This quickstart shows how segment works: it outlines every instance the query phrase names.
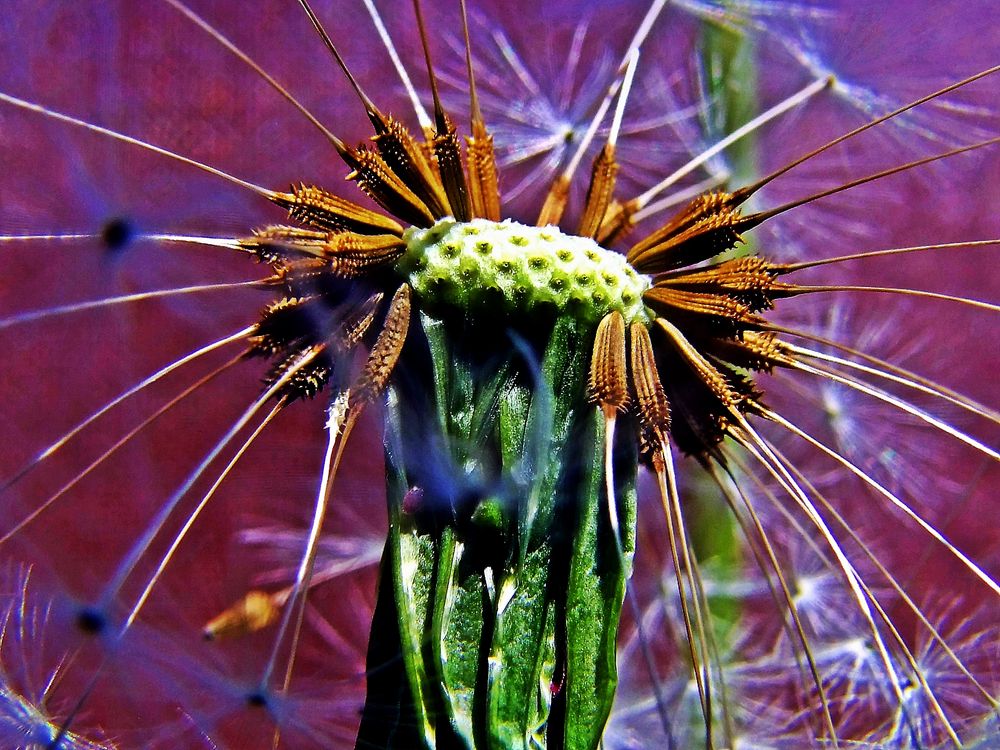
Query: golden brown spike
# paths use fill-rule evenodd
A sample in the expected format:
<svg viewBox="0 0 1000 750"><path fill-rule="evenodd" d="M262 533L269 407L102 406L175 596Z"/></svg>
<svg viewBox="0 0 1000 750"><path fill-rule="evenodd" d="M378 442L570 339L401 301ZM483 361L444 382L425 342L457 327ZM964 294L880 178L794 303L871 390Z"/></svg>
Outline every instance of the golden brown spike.
<svg viewBox="0 0 1000 750"><path fill-rule="evenodd" d="M394 263L404 252L406 243L396 234L369 235L350 232L329 233L275 225L257 231L253 236L240 241L240 245L255 253L264 262L287 267L304 260L316 259L323 262L313 270L326 271L347 278L353 278Z"/></svg>
<svg viewBox="0 0 1000 750"><path fill-rule="evenodd" d="M590 397L608 414L623 409L628 400L628 386L626 364L625 322L620 312L614 311L604 317L599 324L595 337L590 371L589 386Z"/></svg>
<svg viewBox="0 0 1000 750"><path fill-rule="evenodd" d="M638 204L634 199L623 203L613 199L605 213L604 219L594 239L600 244L607 246L617 241L629 233L634 226L633 216L638 209Z"/></svg>
<svg viewBox="0 0 1000 750"><path fill-rule="evenodd" d="M331 336L331 341L335 348L345 352L351 350L361 341L373 322L384 295L382 292L376 292L345 315L338 330Z"/></svg>
<svg viewBox="0 0 1000 750"><path fill-rule="evenodd" d="M720 291L744 292L765 291L771 288L778 269L759 256L746 256L728 260L711 266L688 271L681 271L658 277L657 282L658 286L705 287Z"/></svg>
<svg viewBox="0 0 1000 750"><path fill-rule="evenodd" d="M284 285L289 295L298 296L309 293L316 288L310 283L328 275L330 271L330 262L319 258L307 258L279 262L275 266L275 275L272 283ZM305 285L305 290L298 285Z"/></svg>
<svg viewBox="0 0 1000 750"><path fill-rule="evenodd" d="M642 441L644 449L652 450L661 443L669 432L671 419L669 403L664 391L658 372L649 332L643 324L635 323L630 326L631 354L631 376L638 406L638 415L641 426L647 438Z"/></svg>
<svg viewBox="0 0 1000 750"><path fill-rule="evenodd" d="M347 178L355 181L362 190L386 210L403 220L421 227L428 227L434 223L435 216L415 192L397 176L378 152L361 146L351 153L349 162L354 170Z"/></svg>
<svg viewBox="0 0 1000 750"><path fill-rule="evenodd" d="M277 619L280 609L280 603L276 601L276 597L263 591L254 590L247 593L245 597L232 605L207 623L202 630L206 640L213 640L243 636L264 629Z"/></svg>
<svg viewBox="0 0 1000 750"><path fill-rule="evenodd" d="M773 308L775 299L784 295L788 289L788 284L776 281L780 268L757 256L746 256L725 261L709 266L666 273L657 277L656 286L663 289L672 289L729 296L747 304L752 312Z"/></svg>
<svg viewBox="0 0 1000 750"><path fill-rule="evenodd" d="M329 231L305 229L299 227L283 225L270 225L253 231L252 235L238 240L239 246L256 255L262 262L273 263L288 257L318 256L329 235Z"/></svg>
<svg viewBox="0 0 1000 750"><path fill-rule="evenodd" d="M323 247L323 257L334 259L350 259L381 263L392 262L401 255L406 246L406 242L396 235L385 234L381 235L365 235L353 233L337 233L329 236Z"/></svg>
<svg viewBox="0 0 1000 750"><path fill-rule="evenodd" d="M291 188L291 193L276 193L272 199L275 203L288 211L290 219L306 224L331 231L354 231L364 233L390 233L402 236L403 229L401 225L391 218L342 198L318 187L301 184Z"/></svg>
<svg viewBox="0 0 1000 750"><path fill-rule="evenodd" d="M467 221L472 218L471 214L460 145L455 126L447 115L442 113L443 130L440 124L432 142L443 185L454 217L459 221Z"/></svg>
<svg viewBox="0 0 1000 750"><path fill-rule="evenodd" d="M390 303L383 329L372 348L366 363L350 392L348 411L354 412L375 401L382 392L399 357L406 339L411 313L411 291L409 285L404 284L399 287Z"/></svg>
<svg viewBox="0 0 1000 750"><path fill-rule="evenodd" d="M301 340L302 336L301 328L297 324L315 299L315 294L301 297L288 296L266 306L261 313L253 334L247 337L249 348L246 353L248 357L260 355L270 357L284 353L289 346Z"/></svg>
<svg viewBox="0 0 1000 750"><path fill-rule="evenodd" d="M694 198L661 227L635 244L629 251L628 258L630 262L651 248L667 240L682 231L689 228L698 221L721 211L728 207L732 195L722 191L711 191L700 195Z"/></svg>
<svg viewBox="0 0 1000 750"><path fill-rule="evenodd" d="M557 225L561 219L568 201L569 195L570 179L564 174L560 174L553 182L546 197L536 223L538 226Z"/></svg>
<svg viewBox="0 0 1000 750"><path fill-rule="evenodd" d="M722 404L729 411L735 413L736 405L740 399L738 395L733 392L725 378L683 335L678 328L664 318L657 318L656 322L667 335L669 340L687 363L697 377Z"/></svg>
<svg viewBox="0 0 1000 750"><path fill-rule="evenodd" d="M500 221L500 201L495 153L492 135L488 132L485 125L481 119L474 119L472 123L472 136L467 138L467 155L471 209L474 216L494 221Z"/></svg>
<svg viewBox="0 0 1000 750"><path fill-rule="evenodd" d="M380 154L393 171L428 207L436 219L452 213L438 171L428 157L428 153L422 145L418 143L401 123L393 118L379 115L377 120L373 120L377 134L373 139Z"/></svg>
<svg viewBox="0 0 1000 750"><path fill-rule="evenodd" d="M254 232L253 236L239 240L241 246L267 259L271 256L314 257L326 259L342 258L385 261L385 259L394 260L402 252L406 245L405 241L397 234L361 234L347 231L341 232L317 231L282 225L270 225Z"/></svg>
<svg viewBox="0 0 1000 750"><path fill-rule="evenodd" d="M721 338L714 340L713 353L735 366L749 369L770 371L774 366L793 366L795 362L794 356L774 332L746 330L742 332L739 338Z"/></svg>
<svg viewBox="0 0 1000 750"><path fill-rule="evenodd" d="M391 264L400 256L401 250L387 251L380 256L367 255L363 256L333 257L327 261L327 271L333 275L341 278L350 279L362 277L367 275L378 269Z"/></svg>
<svg viewBox="0 0 1000 750"><path fill-rule="evenodd" d="M579 236L590 237L596 237L603 223L608 209L612 201L616 179L619 167L615 157L615 147L610 143L605 145L594 159L590 183L588 188L585 206L578 231Z"/></svg>
<svg viewBox="0 0 1000 750"><path fill-rule="evenodd" d="M693 220L688 216L682 216L670 224L676 225L668 231L664 227L630 249L627 258L634 268L643 273L658 273L705 260L733 248L742 241L741 232L760 223L754 218L741 216L738 210L723 208L714 212L698 213Z"/></svg>
<svg viewBox="0 0 1000 750"><path fill-rule="evenodd" d="M663 306L688 314L705 315L740 324L752 324L755 320L748 305L728 295L689 291L658 286L654 286L643 294L643 301L658 306Z"/></svg>
<svg viewBox="0 0 1000 750"><path fill-rule="evenodd" d="M414 10L430 83L434 109L435 131L430 138L432 149L436 159L443 186L452 210L452 214L458 221L468 221L471 216L459 141L453 124L443 108L440 99L430 51L429 40L422 12L420 0L413 0Z"/></svg>
<svg viewBox="0 0 1000 750"><path fill-rule="evenodd" d="M437 219L449 213L441 186L429 164L426 155L400 123L382 113L362 89L307 0L299 0L311 22L360 99L376 132L374 139L379 153L389 167L429 208Z"/></svg>

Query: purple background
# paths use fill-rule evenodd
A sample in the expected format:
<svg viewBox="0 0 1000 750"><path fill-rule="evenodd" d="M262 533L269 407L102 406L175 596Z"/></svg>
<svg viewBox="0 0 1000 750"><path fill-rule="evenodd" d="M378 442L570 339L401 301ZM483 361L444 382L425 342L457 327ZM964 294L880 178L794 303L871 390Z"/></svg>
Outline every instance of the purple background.
<svg viewBox="0 0 1000 750"><path fill-rule="evenodd" d="M300 534L309 518L324 444L322 400L290 408L245 457L186 541L122 650L90 642L45 697L48 712L62 717L106 651L109 663L77 725L129 747L240 747L270 747L270 723L242 700L260 674L272 633L216 646L201 642L200 625L270 573L293 566L296 552L241 543L240 530L262 528ZM304 180L355 194L329 145L293 109L240 63L165 3L9 1L0 24L0 90L151 141L273 189ZM771 168L882 112L1000 60L1000 26L992 2L792 3L738 3L758 42L761 106L769 106L807 84L818 71L836 73L844 86L763 130L758 144L763 169ZM22 694L39 693L63 654L74 650L73 603L93 599L148 518L259 390L259 362L238 366L158 422L16 538L1 547L12 601L17 601L18 566L31 566L30 603L54 602L43 633L11 630L0 649L7 681ZM0 476L6 476L100 405L174 358L248 324L267 300L257 292L241 290L172 298L0 328ZM0 234L94 232L113 217L127 217L139 230L237 236L282 216L258 197L178 163L0 104ZM485 111L503 149L528 148L565 126L579 131L592 96L601 94L645 3L473 3L475 40ZM385 522L377 417L373 413L348 452L325 528L332 538L327 560L361 569L316 589L289 701L278 709L289 747L349 746L364 690L363 658L376 571L372 563ZM1000 574L996 463L896 413L838 390L843 420L825 416L814 381L781 377L765 382L769 403L799 424L840 445L915 506L994 576ZM1000 152L995 148L913 172L792 212L755 233L761 251L781 260L830 256L867 249L999 236ZM998 403L996 315L958 305L890 296L829 294L784 302L779 317L862 346L993 406ZM222 250L138 243L113 256L92 242L1 244L0 315L141 290L254 278L261 270ZM341 136L354 142L367 136L363 114L294 2L191 2ZM701 104L693 78L698 34L693 14L671 7L659 22L645 52L625 122L646 124L621 138L626 193L674 170L701 136L696 118L654 128L656 117ZM998 133L994 78L950 97L951 107L930 107L805 165L761 194L759 206L769 206L903 161ZM916 566L929 541L858 484L775 430L768 431L831 496L892 570L913 573L915 597L937 612L957 601L958 617L995 617L998 602L949 556L934 551ZM1000 278L994 249L943 251L823 268L803 277L807 282L900 285L996 301ZM203 362L176 374L110 415L3 496L0 516L6 529L167 398L212 368ZM413 123L410 110L360 2L315 2L359 80L383 108ZM645 502L635 585L646 607L659 601L655 574L663 565L663 524ZM447 78L462 71L454 3L429 10L435 57ZM539 159L504 171L502 188L525 184L511 211L530 218L546 185ZM418 87L425 89L410 6L400 1L388 23ZM935 413L995 446L997 426L947 407ZM621 718L608 742L623 747L642 738L640 719ZM518 81L500 52L502 32L539 90ZM644 682L626 666L622 707L642 698ZM576 29L587 23L578 68L566 61ZM769 599L747 604L748 618L767 619ZM985 654L982 672L996 680L996 651ZM666 674L677 665L669 643L660 645ZM444 86L459 123L463 96ZM906 637L917 638L904 609L896 609ZM766 731L747 722L747 737Z"/></svg>

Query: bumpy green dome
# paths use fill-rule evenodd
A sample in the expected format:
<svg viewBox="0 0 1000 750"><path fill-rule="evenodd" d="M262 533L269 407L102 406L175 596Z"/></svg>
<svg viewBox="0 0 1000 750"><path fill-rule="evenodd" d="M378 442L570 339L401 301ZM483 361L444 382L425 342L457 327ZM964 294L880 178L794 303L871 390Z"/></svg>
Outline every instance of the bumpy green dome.
<svg viewBox="0 0 1000 750"><path fill-rule="evenodd" d="M650 284L649 278L634 271L620 254L604 249L591 239L563 234L556 226L532 227L511 221L497 222L481 219L461 223L447 217L426 229L412 227L404 234L408 248L400 262L400 269L407 275L415 292L426 299L472 309L485 300L489 290L500 292L513 310L526 312L543 303L549 303L586 321L596 321L612 310L619 310L628 322L649 322L641 297Z"/></svg>

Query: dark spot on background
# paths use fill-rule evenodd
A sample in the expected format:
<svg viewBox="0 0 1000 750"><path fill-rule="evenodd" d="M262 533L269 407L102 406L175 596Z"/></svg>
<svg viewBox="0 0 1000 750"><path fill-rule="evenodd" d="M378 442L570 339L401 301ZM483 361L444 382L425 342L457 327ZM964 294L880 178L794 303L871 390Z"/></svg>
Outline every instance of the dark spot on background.
<svg viewBox="0 0 1000 750"><path fill-rule="evenodd" d="M83 607L77 615L77 625L81 631L92 634L99 634L104 630L107 624L107 619L103 612L93 607Z"/></svg>
<svg viewBox="0 0 1000 750"><path fill-rule="evenodd" d="M124 251L134 239L137 233L134 224L126 217L116 217L107 220L101 231L102 241L109 255L116 255Z"/></svg>

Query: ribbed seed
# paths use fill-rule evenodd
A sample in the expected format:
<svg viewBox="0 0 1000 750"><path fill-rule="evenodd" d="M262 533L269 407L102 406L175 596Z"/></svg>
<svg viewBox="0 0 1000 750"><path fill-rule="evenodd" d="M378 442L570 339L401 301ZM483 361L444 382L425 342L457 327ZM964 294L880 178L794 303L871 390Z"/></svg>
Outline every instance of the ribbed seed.
<svg viewBox="0 0 1000 750"><path fill-rule="evenodd" d="M362 190L386 210L405 221L418 226L429 226L434 223L435 217L425 203L396 175L377 151L363 147L351 152L350 163L354 170L347 178L355 181Z"/></svg>
<svg viewBox="0 0 1000 750"><path fill-rule="evenodd" d="M443 132L437 133L433 140L433 147L440 172L442 182L454 217L459 221L467 221L472 217L470 209L468 192L462 164L461 151L456 129L446 114L444 120L446 126Z"/></svg>
<svg viewBox="0 0 1000 750"><path fill-rule="evenodd" d="M680 289L666 288L658 285L644 293L643 298L647 303L655 303L690 313L711 316L739 323L747 324L753 321L749 306L732 297L722 294L688 291Z"/></svg>
<svg viewBox="0 0 1000 750"><path fill-rule="evenodd" d="M256 355L273 356L283 352L292 345L308 337L311 333L311 327L302 323L310 316L306 308L316 299L314 295L304 297L286 297L267 306L262 312L254 334L248 338L251 353Z"/></svg>
<svg viewBox="0 0 1000 750"><path fill-rule="evenodd" d="M569 180L565 174L560 174L553 182L547 194L538 218L536 222L537 226L558 225L566 207L569 196Z"/></svg>
<svg viewBox="0 0 1000 750"><path fill-rule="evenodd" d="M373 139L379 152L389 167L427 206L437 219L452 212L437 172L433 169L423 147L415 141L410 133L401 123L390 116L381 118L376 126L377 134Z"/></svg>
<svg viewBox="0 0 1000 750"><path fill-rule="evenodd" d="M581 236L593 238L598 234L612 200L619 166L615 158L615 150L613 145L607 143L594 159L591 177L586 198L585 206L577 233Z"/></svg>
<svg viewBox="0 0 1000 750"><path fill-rule="evenodd" d="M493 138L480 118L472 121L472 136L467 138L467 156L469 179L470 199L474 216L494 221L500 221L500 206L498 182Z"/></svg>
<svg viewBox="0 0 1000 750"><path fill-rule="evenodd" d="M713 191L698 196L690 201L676 214L662 226L638 242L629 250L628 255L630 261L657 245L691 227L698 221L717 213L728 206L732 198L730 194L719 191Z"/></svg>
<svg viewBox="0 0 1000 750"><path fill-rule="evenodd" d="M383 293L377 292L355 307L343 317L341 326L332 336L333 344L342 351L348 351L358 344L371 326L383 298Z"/></svg>
<svg viewBox="0 0 1000 750"><path fill-rule="evenodd" d="M668 434L670 427L670 407L658 373L651 341L647 328L640 324L630 325L631 360L631 376L638 406L638 417L643 430L659 440Z"/></svg>
<svg viewBox="0 0 1000 750"><path fill-rule="evenodd" d="M348 409L352 411L374 402L382 392L399 357L406 339L411 313L411 294L409 285L403 284L396 292L390 304L384 326L371 350L367 362L350 392Z"/></svg>
<svg viewBox="0 0 1000 750"><path fill-rule="evenodd" d="M669 339L694 372L697 377L721 403L726 409L731 411L735 409L738 398L732 391L723 375L693 346L673 324L663 318L657 318L656 322L667 335Z"/></svg>
<svg viewBox="0 0 1000 750"><path fill-rule="evenodd" d="M598 326L594 344L590 371L589 388L590 397L603 408L618 410L622 409L628 401L628 384L626 366L625 322L619 311L613 311L604 317Z"/></svg>
<svg viewBox="0 0 1000 750"><path fill-rule="evenodd" d="M231 606L207 623L203 629L204 636L210 640L243 636L263 629L275 621L279 613L280 608L273 595L256 589L247 593L245 597Z"/></svg>
<svg viewBox="0 0 1000 750"><path fill-rule="evenodd" d="M334 270L360 271L379 265L393 263L403 252L407 243L395 234L361 234L347 231L331 232L305 229L281 225L272 225L256 231L251 237L240 240L240 245L255 254L264 262L273 263L291 256L308 256L333 261Z"/></svg>
<svg viewBox="0 0 1000 750"><path fill-rule="evenodd" d="M787 350L784 343L780 341L775 333L746 330L737 338L716 339L714 348L719 356L736 366L757 370L770 370L775 366L791 366L795 364L795 359Z"/></svg>
<svg viewBox="0 0 1000 750"><path fill-rule="evenodd" d="M631 231L634 225L633 217L638 209L638 203L633 199L623 203L613 199L606 212L595 239L600 245L609 246Z"/></svg>
<svg viewBox="0 0 1000 750"><path fill-rule="evenodd" d="M745 220L738 211L726 210L700 219L641 252L630 250L628 259L635 269L643 273L656 273L705 260L734 247L743 240L740 231Z"/></svg>
<svg viewBox="0 0 1000 750"><path fill-rule="evenodd" d="M292 220L331 231L355 231L363 233L385 233L402 234L403 228L393 219L335 195L319 187L301 184L292 186L291 193L279 193L273 198L274 202L287 210Z"/></svg>

